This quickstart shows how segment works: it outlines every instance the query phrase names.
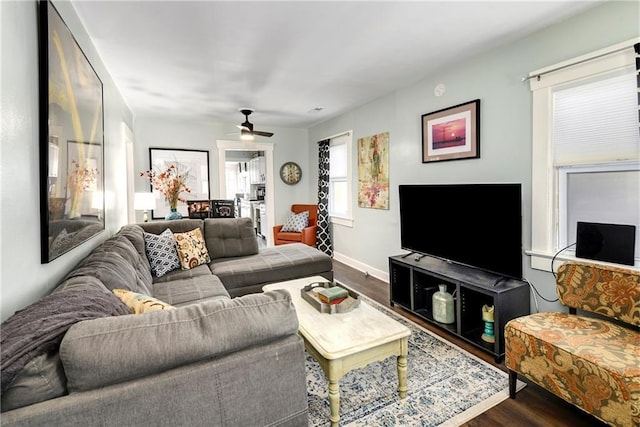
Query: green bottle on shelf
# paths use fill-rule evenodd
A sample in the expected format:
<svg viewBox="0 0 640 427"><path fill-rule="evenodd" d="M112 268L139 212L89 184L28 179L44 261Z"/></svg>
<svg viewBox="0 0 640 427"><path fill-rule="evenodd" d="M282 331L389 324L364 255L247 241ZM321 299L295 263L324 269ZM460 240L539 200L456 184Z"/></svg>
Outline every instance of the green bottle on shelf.
<svg viewBox="0 0 640 427"><path fill-rule="evenodd" d="M454 300L452 295L446 291L447 289L446 285L440 283L439 287L439 291L434 293L432 299L432 311L434 320L441 323L447 324L451 324L455 322L454 304Z"/></svg>

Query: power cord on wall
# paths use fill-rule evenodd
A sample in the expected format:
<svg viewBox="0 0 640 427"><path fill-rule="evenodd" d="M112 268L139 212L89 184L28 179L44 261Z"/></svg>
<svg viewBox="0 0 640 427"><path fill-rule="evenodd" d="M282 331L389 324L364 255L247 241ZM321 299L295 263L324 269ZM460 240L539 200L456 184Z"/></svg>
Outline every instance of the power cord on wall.
<svg viewBox="0 0 640 427"><path fill-rule="evenodd" d="M553 266L556 257L562 252L567 249L577 244L575 242L563 248L556 252L552 258L551 263L551 271L555 279L557 276L554 269L554 264Z"/></svg>
<svg viewBox="0 0 640 427"><path fill-rule="evenodd" d="M540 294L536 287L527 278L523 277L523 279L527 282L534 293L534 302L536 309L536 313L540 312L539 308L538 299L537 297L539 297L545 301L550 303L557 302L559 298L557 298L553 300L545 298L544 296Z"/></svg>
<svg viewBox="0 0 640 427"><path fill-rule="evenodd" d="M551 303L556 302L560 299L557 298L552 300L548 299L541 295L537 289L527 278L522 278L527 282L534 293L534 303L536 308L536 312L539 312L539 306L537 297L539 297L545 301ZM576 244L577 243L573 243L556 252L552 258L551 263L551 271L554 277L554 279L557 278L553 265L556 258L560 253L567 249Z"/></svg>

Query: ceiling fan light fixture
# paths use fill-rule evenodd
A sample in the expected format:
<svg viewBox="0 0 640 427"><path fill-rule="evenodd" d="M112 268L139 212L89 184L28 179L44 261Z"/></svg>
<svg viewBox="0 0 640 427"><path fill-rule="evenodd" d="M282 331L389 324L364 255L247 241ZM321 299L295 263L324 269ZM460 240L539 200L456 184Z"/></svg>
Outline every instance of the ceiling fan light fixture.
<svg viewBox="0 0 640 427"><path fill-rule="evenodd" d="M254 140L254 138L253 134L249 131L245 129L241 129L240 138L241 140L250 141Z"/></svg>
<svg viewBox="0 0 640 427"><path fill-rule="evenodd" d="M270 137L274 134L271 132L260 131L254 130L254 126L249 120L249 116L254 110L252 109L244 108L239 110L245 117L245 121L237 126L240 130L240 139L250 141L254 140L254 135L265 137Z"/></svg>

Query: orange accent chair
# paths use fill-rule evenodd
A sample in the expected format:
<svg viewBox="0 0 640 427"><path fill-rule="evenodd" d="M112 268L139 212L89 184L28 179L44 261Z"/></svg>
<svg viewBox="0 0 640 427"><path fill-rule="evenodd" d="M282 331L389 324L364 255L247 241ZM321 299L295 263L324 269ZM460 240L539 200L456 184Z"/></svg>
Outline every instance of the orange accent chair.
<svg viewBox="0 0 640 427"><path fill-rule="evenodd" d="M273 227L274 244L279 245L300 242L315 248L316 244L317 218L318 214L318 208L317 204L293 204L291 207L291 212L295 214L301 213L305 211L309 211L309 217L308 226L301 231L303 232L282 232L283 225L277 225Z"/></svg>

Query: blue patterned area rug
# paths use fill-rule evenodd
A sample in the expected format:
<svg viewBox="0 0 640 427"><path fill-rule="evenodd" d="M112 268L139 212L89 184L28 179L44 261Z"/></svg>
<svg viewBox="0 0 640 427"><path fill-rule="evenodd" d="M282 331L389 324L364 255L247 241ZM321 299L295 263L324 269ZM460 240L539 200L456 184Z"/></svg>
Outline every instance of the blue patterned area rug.
<svg viewBox="0 0 640 427"><path fill-rule="evenodd" d="M508 398L508 374L504 372L364 296L364 301L405 325L411 330L408 346L407 397L401 400L397 391L397 368L395 356L350 372L340 380L340 426L458 426L480 414ZM308 353L306 357L307 387L310 426L329 426L328 381L318 363ZM518 391L526 385L518 381Z"/></svg>

